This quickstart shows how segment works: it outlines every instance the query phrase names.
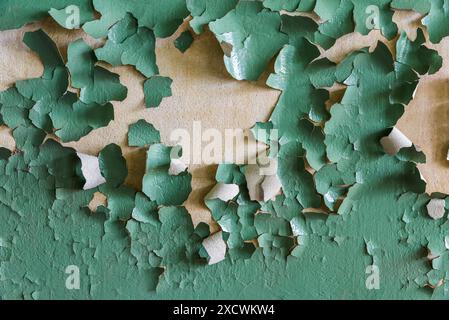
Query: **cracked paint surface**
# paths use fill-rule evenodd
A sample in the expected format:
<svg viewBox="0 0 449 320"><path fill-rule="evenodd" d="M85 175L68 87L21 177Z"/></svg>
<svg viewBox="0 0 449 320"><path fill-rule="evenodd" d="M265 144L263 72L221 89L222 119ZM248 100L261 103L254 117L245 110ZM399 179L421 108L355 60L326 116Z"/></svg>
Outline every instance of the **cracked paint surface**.
<svg viewBox="0 0 449 320"><path fill-rule="evenodd" d="M22 11L14 10L14 2L6 1L0 5L0 30L12 29L43 18L49 14L61 24L63 8L72 3L80 5L81 26L90 36L107 39L102 47L94 49L80 39L69 44L66 62L51 39L41 30L26 33L23 42L38 54L44 66L42 77L18 81L0 94L0 123L12 129L16 150L0 149L0 297L6 299L62 299L263 298L430 298L441 299L449 297L449 238L448 221L449 197L441 193L428 195L416 164L425 162L425 156L416 145L402 146L392 154L383 149L381 139L389 136L413 96L421 76L435 73L443 66L439 53L425 46L425 32L420 28L412 41L392 20L394 9L413 10L423 15L423 26L434 44L449 35L447 20L449 0L350 0L216 1L212 0L140 1L90 0L70 2L42 1ZM171 94L171 79L158 74L155 51L156 39L171 36L189 14L191 28L199 35L207 25L223 47L226 70L237 80L257 80L274 58L274 68L266 84L282 92L269 121L255 124L260 142L279 145L277 175L282 190L270 199L253 200L247 165L221 164L216 173L217 186L229 186L225 197L219 191L204 200L221 231L217 237L203 222L195 226L184 204L192 190L190 172L178 163L172 152L178 147L163 145L155 126L142 120L129 127L128 145L146 149L147 158L141 191L125 185L128 168L119 146L109 143L97 156L101 184L83 191L87 179L75 149L62 146L60 142L75 141L115 119L111 101L121 101L128 95L117 74L98 64L101 60L113 66L131 65L144 76L145 106L156 107ZM338 38L354 31L367 35L367 10L370 5L379 8L378 28L389 41L398 35L394 54L380 41L374 49L359 49L337 63L321 57L321 50L330 48ZM79 290L66 290L66 266L77 265L82 279ZM380 290L367 290L365 270L374 264L381 271ZM345 87L342 98L330 107L325 104L334 83ZM194 37L186 30L174 44L182 51L187 50ZM323 20L319 23L305 16L286 15L279 10L315 13ZM88 207L95 193L101 193L108 200L93 211ZM215 235L220 245L220 254L212 254L205 242ZM278 141L268 141L261 131L279 130ZM93 8L102 15L96 20L93 16Z"/></svg>

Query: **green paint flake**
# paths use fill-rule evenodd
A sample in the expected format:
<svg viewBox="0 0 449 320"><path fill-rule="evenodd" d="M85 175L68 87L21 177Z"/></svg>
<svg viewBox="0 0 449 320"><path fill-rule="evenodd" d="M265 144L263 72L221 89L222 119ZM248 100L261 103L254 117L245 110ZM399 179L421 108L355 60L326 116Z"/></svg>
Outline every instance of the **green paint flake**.
<svg viewBox="0 0 449 320"><path fill-rule="evenodd" d="M422 21L423 25L425 25L428 29L431 42L435 43L439 43L443 38L449 35L449 26L447 25L447 21L449 17L449 0L429 0L431 5L428 14Z"/></svg>
<svg viewBox="0 0 449 320"><path fill-rule="evenodd" d="M296 200L288 199L283 196L279 196L273 201L261 204L249 199L245 178L243 174L244 167L230 164L223 164L218 167L216 175L217 182L229 184L234 183L239 186L239 194L233 199L226 201L216 198L205 199L206 206L210 209L212 216L223 232L228 249L228 256L232 259L249 259L256 249L251 242L257 242L265 257L270 259L283 260L288 256L297 245L296 238L292 230L290 222L293 218L298 216L303 208Z"/></svg>
<svg viewBox="0 0 449 320"><path fill-rule="evenodd" d="M80 170L80 163L75 151L70 148L65 148L51 138L39 147L39 155L34 159L29 162L30 172L38 178L48 178L55 186L55 188L79 188L84 182Z"/></svg>
<svg viewBox="0 0 449 320"><path fill-rule="evenodd" d="M190 47L194 40L192 35L190 31L189 30L185 30L187 31L182 32L178 38L176 39L174 44L177 49L181 52L183 53L188 50L189 46Z"/></svg>
<svg viewBox="0 0 449 320"><path fill-rule="evenodd" d="M331 38L320 33L319 30L319 26L313 19L306 17L301 16L297 16L281 15L282 22L281 31L288 35L289 40L289 44L298 47L307 45L304 43L306 40L312 43L317 44L324 48L329 48L334 44L334 40Z"/></svg>
<svg viewBox="0 0 449 320"><path fill-rule="evenodd" d="M272 10L278 11L283 10L289 11L290 12L297 11L301 2L304 2L300 0L264 0L263 2L264 6Z"/></svg>
<svg viewBox="0 0 449 320"><path fill-rule="evenodd" d="M137 20L139 26L153 30L157 37L167 37L174 33L183 20L188 14L185 0L173 0L169 1L163 0L151 0L147 1L137 0L124 1L118 0L93 0L93 7L101 14L101 18L87 23L83 26L84 30L93 37L98 38L106 36L109 28L119 21L124 18L127 13L131 13Z"/></svg>
<svg viewBox="0 0 449 320"><path fill-rule="evenodd" d="M391 4L392 8L403 10L413 10L422 14L427 14L430 10L430 1L426 0L392 0Z"/></svg>
<svg viewBox="0 0 449 320"><path fill-rule="evenodd" d="M442 66L443 61L441 56L439 56L437 51L428 48L424 46L425 41L425 37L422 29L418 29L416 41L411 42L404 31L402 34L397 43L397 49L396 59L398 63L408 66L417 72L421 75L428 74L435 74Z"/></svg>
<svg viewBox="0 0 449 320"><path fill-rule="evenodd" d="M144 27L138 27L137 20L128 13L124 18L111 27L108 32L108 39L103 47L95 50L96 57L100 60L106 61L113 66L126 65L132 65L146 77L150 77L159 73L159 70L156 64L155 47L156 42L154 34L152 30Z"/></svg>
<svg viewBox="0 0 449 320"><path fill-rule="evenodd" d="M169 171L171 160L175 158L172 151L175 147L168 147L161 144L154 144L150 146L147 155L146 168L146 172L143 178L143 185L142 190L151 200L162 206L173 206L182 205L187 199L191 191L191 175L186 171L182 172L177 175L170 175Z"/></svg>
<svg viewBox="0 0 449 320"><path fill-rule="evenodd" d="M449 2L446 0L393 0L391 3L392 8L407 10L412 10L420 13L425 16L422 20L422 24L427 27L429 34L430 41L433 43L438 43L445 37L449 36L449 28L447 25L447 20L449 16Z"/></svg>
<svg viewBox="0 0 449 320"><path fill-rule="evenodd" d="M56 132L55 133L63 142L76 141L87 134L94 129L106 126L114 119L114 113L112 104L109 103L102 105L95 103L91 103L87 104L77 99L75 94L69 92L52 105L49 115L52 120Z"/></svg>
<svg viewBox="0 0 449 320"><path fill-rule="evenodd" d="M131 251L138 261L138 266L144 268L153 267L168 267L184 263L188 263L195 259L200 260L198 253L200 238L195 236L193 224L189 214L184 207L165 207L160 209L155 215L153 220L149 222L141 222L134 220L128 220L126 228L132 238ZM176 237L172 236L176 233Z"/></svg>
<svg viewBox="0 0 449 320"><path fill-rule="evenodd" d="M202 32L205 25L209 24L211 22L223 17L225 15L231 10L235 8L239 0L186 0L187 7L191 14L193 18L190 22L190 25L194 31L198 34Z"/></svg>
<svg viewBox="0 0 449 320"><path fill-rule="evenodd" d="M37 31L25 33L23 41L29 48L37 53L41 59L44 66L44 71L42 77L34 79L21 80L16 83L17 90L25 97L34 101L49 97L54 99L61 96L67 90L68 82L68 73L64 66L62 59L56 46L46 33L41 30L37 30Z"/></svg>
<svg viewBox="0 0 449 320"><path fill-rule="evenodd" d="M110 144L103 148L99 155L99 163L101 172L107 183L116 187L122 185L128 174L126 161L123 157L120 147L114 144Z"/></svg>
<svg viewBox="0 0 449 320"><path fill-rule="evenodd" d="M241 185L245 183L245 177L243 171L242 173L243 168L240 166L233 164L220 164L218 168L217 167L216 178L217 182L221 182L227 184L234 184Z"/></svg>
<svg viewBox="0 0 449 320"><path fill-rule="evenodd" d="M143 193L137 192L135 199L135 207L132 212L132 217L135 221L145 223L157 223L158 217L157 218L158 212L158 206L156 202L149 200Z"/></svg>
<svg viewBox="0 0 449 320"><path fill-rule="evenodd" d="M289 255L296 244L289 221L281 218L274 217L269 214L257 214L255 220L255 225L258 235L258 244L262 249L265 256L276 259L283 260Z"/></svg>
<svg viewBox="0 0 449 320"><path fill-rule="evenodd" d="M283 190L286 196L290 198L294 198L305 208L318 208L322 205L320 199L314 188L312 175L306 170L304 161L305 155L300 143L296 142L291 142L284 145L282 145L279 154L279 161L278 174L283 187Z"/></svg>
<svg viewBox="0 0 449 320"><path fill-rule="evenodd" d="M398 31L396 24L392 21L393 15L393 11L390 7L390 0L353 0L354 8L353 13L353 17L356 26L354 30L362 34L367 34L373 30L371 29L380 29L381 33L388 39L391 39L395 37ZM377 16L377 9L379 12L378 21L379 25L377 25L375 20L369 16L376 14ZM371 21L372 25L369 25ZM316 0L321 1L323 0Z"/></svg>
<svg viewBox="0 0 449 320"><path fill-rule="evenodd" d="M60 24L65 26L65 22L61 24L63 16L62 11L65 15L65 10L67 7L74 6L78 7L79 11L79 19L81 24L91 20L94 18L94 12L91 1L81 0L57 0L59 1L49 0L26 2L19 4L20 1L14 0L3 0L0 5L0 30L15 29L29 23L41 20L47 16L51 8L54 14L55 10L60 11L61 20L57 19ZM66 10L71 13L71 10Z"/></svg>
<svg viewBox="0 0 449 320"><path fill-rule="evenodd" d="M155 108L159 106L162 101L162 99L166 97L171 97L172 93L171 87L173 80L168 77L154 76L145 81L143 90L144 90L145 102L146 108Z"/></svg>
<svg viewBox="0 0 449 320"><path fill-rule="evenodd" d="M408 161L418 163L426 163L426 155L415 146L413 145L412 147L406 148L402 148L396 155L397 158L402 161Z"/></svg>
<svg viewBox="0 0 449 320"><path fill-rule="evenodd" d="M13 129L13 133L19 140L17 144L20 149L27 149L37 147L42 141L46 133L55 133L63 142L75 141L86 135L94 129L105 126L114 118L112 105L108 103L101 105L93 102L85 103L78 99L76 94L67 91L69 74L55 44L42 30L26 33L23 42L39 55L44 66L44 72L40 78L16 81L15 87L0 93L2 108L0 112L6 125ZM71 79L77 84L81 81L89 81L86 73L93 65L86 65L75 69ZM24 134L34 138L35 142L28 143L22 139ZM107 86L103 86L104 90L108 90Z"/></svg>
<svg viewBox="0 0 449 320"><path fill-rule="evenodd" d="M397 34L398 28L392 19L393 15L393 11L390 5L392 0L290 0L275 1L271 0L265 0L263 4L267 7L277 11L284 10L292 12L297 11L314 12L324 21L319 27L319 33L315 36L321 41L320 45L327 49L333 45L337 39L354 31L358 32L364 35L375 29L379 29L386 38L390 40ZM406 5L402 3L397 3L398 7L405 7Z"/></svg>
<svg viewBox="0 0 449 320"><path fill-rule="evenodd" d="M247 242L257 238L257 234L254 223L255 214L259 208L259 204L255 202L250 202L244 199L240 201L230 201L226 202L219 199L210 199L205 201L207 206L211 211L212 216L219 225L225 234L225 240L231 254L239 256L241 251L246 252L251 246L251 251L255 251L253 245Z"/></svg>
<svg viewBox="0 0 449 320"><path fill-rule="evenodd" d="M236 7L223 17L209 24L210 29L215 35L220 43L231 46L231 50L229 54L224 56L224 60L226 68L231 75L238 80L257 80L265 69L268 63L276 54L287 41L286 35L280 32L281 20L279 13L264 9L262 3L255 1L240 1Z"/></svg>
<svg viewBox="0 0 449 320"><path fill-rule="evenodd" d="M69 44L68 51L68 61L67 66L71 75L71 83L73 87L81 89L80 94L80 100L88 104L93 103L104 104L112 100L120 101L124 100L127 94L127 88L120 84L119 76L99 66L95 65L97 61L93 49L89 46L81 39Z"/></svg>
<svg viewBox="0 0 449 320"><path fill-rule="evenodd" d="M161 141L160 134L158 130L151 124L142 119L131 125L130 125L128 133L128 145L134 147L143 147L151 144L160 143Z"/></svg>
<svg viewBox="0 0 449 320"><path fill-rule="evenodd" d="M0 147L0 159L3 160L8 160L8 159L11 155L12 154L10 150L2 147Z"/></svg>
<svg viewBox="0 0 449 320"><path fill-rule="evenodd" d="M268 86L284 91L283 92L270 119L275 129L279 130L279 141L281 145L293 141L300 141L307 152L306 157L310 165L317 170L325 164L326 160L325 155L324 137L321 127L316 125L330 119L324 103L329 99L329 91L319 88L331 86L335 79L334 73L335 65L326 59L313 60L319 56L319 50L304 39L298 47L290 45L284 46L275 63L275 74L270 75L267 81ZM299 54L302 50L307 54Z"/></svg>

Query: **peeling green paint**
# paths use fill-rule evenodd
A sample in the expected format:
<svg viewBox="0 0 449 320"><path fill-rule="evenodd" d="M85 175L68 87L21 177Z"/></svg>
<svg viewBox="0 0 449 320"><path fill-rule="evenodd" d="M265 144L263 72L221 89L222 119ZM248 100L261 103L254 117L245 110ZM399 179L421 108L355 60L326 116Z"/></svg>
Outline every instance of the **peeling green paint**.
<svg viewBox="0 0 449 320"><path fill-rule="evenodd" d="M85 103L94 103L103 104L111 100L120 101L124 100L127 94L127 88L120 84L118 75L112 73L106 69L95 65L96 61L94 51L82 40L78 40L69 44L68 53L68 61L67 66L71 75L71 84L76 88L80 89L80 99Z"/></svg>
<svg viewBox="0 0 449 320"><path fill-rule="evenodd" d="M183 53L188 50L189 46L190 47L194 40L192 35L189 30L185 30L187 31L182 32L179 37L175 40L175 46L179 51Z"/></svg>
<svg viewBox="0 0 449 320"><path fill-rule="evenodd" d="M150 77L160 72L156 64L155 47L155 37L153 31L144 27L138 27L137 20L128 13L125 17L110 28L108 34L108 40L104 46L94 51L98 59L108 62L113 66L124 65L132 65L146 77Z"/></svg>
<svg viewBox="0 0 449 320"><path fill-rule="evenodd" d="M101 12L101 18L87 23L82 27L86 32L94 37L98 38L106 36L108 29L117 22L123 18L127 13L131 13L139 22L139 26L145 27L154 31L156 37L168 37L175 31L182 22L184 18L188 16L188 11L186 5L185 0L173 0L169 2L162 0L153 0L147 1L133 0L124 2L119 0L93 0L93 5L96 11Z"/></svg>
<svg viewBox="0 0 449 320"><path fill-rule="evenodd" d="M27 5L23 5L15 0L4 0L0 5L0 30L15 29L29 23L38 21L46 17L51 9L58 10L62 10L72 5L77 7L79 9L80 17L80 23L84 23L93 19L94 17L94 10L91 1L81 0L60 0L62 1L47 0L29 3ZM62 18L62 14L58 16ZM60 23L60 21L57 17L58 22Z"/></svg>
<svg viewBox="0 0 449 320"><path fill-rule="evenodd" d="M372 4L379 9L379 29L388 40L399 34L392 17L394 9L414 10L424 15L423 23L435 44L449 35L446 23L448 0L340 0L224 1L184 0L120 1L80 1L81 25L91 36L107 38L104 46L94 50L80 39L69 44L66 63L51 39L41 30L25 33L24 43L39 55L44 67L42 77L18 81L0 94L0 124L11 128L17 150L0 149L0 295L1 299L212 298L332 298L447 299L449 275L448 195L427 193L416 163L425 163L425 155L412 143L392 154L383 149L381 139L391 134L423 75L436 73L444 64L438 52L425 46L425 33L419 28L413 41L402 31L396 41L396 57L380 42L372 52L365 48L351 53L338 64L322 58L319 47L327 49L340 37L354 31L367 35ZM257 80L274 57L274 71L268 78L267 85L282 92L268 123L257 123L253 130L257 140L280 147L276 155L278 176L283 191L268 201L251 200L246 165L220 164L216 174L217 185L237 191L225 200L215 194L204 201L221 230L227 257L218 264L206 265L210 257L202 243L210 234L209 227L202 222L195 227L184 204L191 192L192 175L186 170L173 172L172 166L179 158L179 148L162 145L159 132L143 119L129 126L128 145L148 149L142 192L124 185L129 172L120 147L110 143L98 154L98 167L104 182L91 190L82 190L85 180L77 152L46 136L53 133L63 142L78 140L94 129L105 126L114 118L111 100L123 100L128 93L117 75L97 65L99 59L114 65L132 65L147 78L144 85L146 107L155 107L171 94L172 80L159 75L155 52L155 39L172 35L191 12L190 26L199 35L207 25L224 48L224 63L230 75L239 80ZM11 0L0 4L0 30L15 28L50 15L64 28L66 2L42 1L17 13ZM337 82L346 87L340 102L326 108L330 88ZM69 290L66 282L70 265L78 267L81 280L79 290ZM104 194L108 203L91 212L88 205L96 191ZM286 15L279 10L314 12L323 20L319 23L307 17ZM375 265L381 274L380 288L373 290L367 280ZM183 33L175 45L182 50L189 47L192 34ZM278 142L271 139L270 131L279 130ZM93 18L93 8L102 14L98 20ZM80 94L68 91L69 82Z"/></svg>
<svg viewBox="0 0 449 320"><path fill-rule="evenodd" d="M185 171L176 175L172 175L168 172L173 158L174 160L173 151L174 147L168 147L161 144L152 144L148 150L146 166L146 172L143 178L143 191L148 197L159 205L169 206L180 205L184 203L191 191L191 175ZM171 186L168 188L165 186Z"/></svg>
<svg viewBox="0 0 449 320"><path fill-rule="evenodd" d="M149 123L142 119L131 125L130 125L128 133L128 145L135 147L143 147L152 144L161 142L160 135L159 131L156 130L153 125Z"/></svg>
<svg viewBox="0 0 449 320"><path fill-rule="evenodd" d="M280 49L287 41L287 37L280 31L281 19L279 13L269 11L263 8L262 3L255 1L240 1L237 6L223 17L209 24L210 29L216 36L220 43L231 46L231 52L224 56L224 63L229 73L235 78L239 80L257 80L270 60ZM239 61L238 65L233 62Z"/></svg>
<svg viewBox="0 0 449 320"><path fill-rule="evenodd" d="M169 77L155 76L145 81L143 90L145 95L145 104L147 108L154 108L159 106L162 101L162 99L166 97L170 97L172 94L171 86L173 81Z"/></svg>

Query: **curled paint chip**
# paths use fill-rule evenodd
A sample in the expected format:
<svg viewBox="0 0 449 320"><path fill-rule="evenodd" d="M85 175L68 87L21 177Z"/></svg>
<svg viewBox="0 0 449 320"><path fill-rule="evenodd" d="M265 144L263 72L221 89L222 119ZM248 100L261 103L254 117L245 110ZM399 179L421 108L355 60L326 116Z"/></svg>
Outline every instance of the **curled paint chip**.
<svg viewBox="0 0 449 320"><path fill-rule="evenodd" d="M426 208L427 208L427 212L430 217L435 220L443 218L445 213L445 200L443 199L431 199L427 205Z"/></svg>
<svg viewBox="0 0 449 320"><path fill-rule="evenodd" d="M209 28L216 36L221 43L231 46L231 51L229 55L224 55L224 62L229 73L235 78L239 80L257 80L264 70L269 61L281 48L287 41L287 36L279 31L281 23L281 19L279 13L270 11L264 8L261 2L257 1L240 1L234 9L228 12L225 16L210 23Z"/></svg>
<svg viewBox="0 0 449 320"><path fill-rule="evenodd" d="M223 238L222 232L220 231L210 236L203 240L202 244L206 251L209 257L208 264L210 265L215 264L225 259L226 251L226 244Z"/></svg>
<svg viewBox="0 0 449 320"><path fill-rule="evenodd" d="M398 129L395 126L387 137L383 137L380 141L386 153L390 154L391 155L397 154L402 148L407 148L412 146L413 145L411 141Z"/></svg>
<svg viewBox="0 0 449 320"><path fill-rule="evenodd" d="M156 143L160 143L160 134L158 130L154 128L153 124L146 122L143 118L135 123L130 125L128 133L128 145L134 147L143 147L152 144Z"/></svg>
<svg viewBox="0 0 449 320"><path fill-rule="evenodd" d="M219 199L223 201L228 201L236 197L239 193L239 186L235 184L234 184L217 183L210 192L206 195L205 199Z"/></svg>
<svg viewBox="0 0 449 320"><path fill-rule="evenodd" d="M69 92L52 105L52 108L48 115L52 121L56 131L55 134L65 142L78 140L93 130L108 125L114 118L114 112L112 104L108 103L103 105L95 103L85 104L80 99L79 101L74 93Z"/></svg>
<svg viewBox="0 0 449 320"><path fill-rule="evenodd" d="M85 104L93 103L104 104L110 101L115 100L120 101L124 100L127 94L127 88L120 84L119 76L102 67L96 65L97 61L93 49L89 46L81 39L69 44L68 51L68 61L67 66L71 75L71 84L76 88L81 89L80 94L80 98Z"/></svg>
<svg viewBox="0 0 449 320"><path fill-rule="evenodd" d="M170 162L170 166L168 171L169 175L175 175L175 176L180 174L188 169L188 167L182 160L178 159L175 158L175 159L172 158Z"/></svg>
<svg viewBox="0 0 449 320"><path fill-rule="evenodd" d="M104 46L95 50L95 54L98 59L108 62L113 66L124 65L132 65L147 78L160 73L156 63L155 47L156 41L153 31L144 27L139 27L136 19L131 14L127 13L124 18L111 27L108 32L108 39Z"/></svg>
<svg viewBox="0 0 449 320"><path fill-rule="evenodd" d="M154 76L145 81L144 86L145 104L147 108L154 108L159 106L163 98L168 97L172 95L171 85L173 81L167 77L158 76Z"/></svg>
<svg viewBox="0 0 449 320"><path fill-rule="evenodd" d="M84 177L86 181L83 187L84 190L88 190L96 187L106 182L106 180L101 174L101 172L98 157L88 155L81 153L77 153L77 155L81 161L81 169Z"/></svg>
<svg viewBox="0 0 449 320"><path fill-rule="evenodd" d="M155 201L158 205L169 206L173 206L182 205L189 195L191 191L191 175L186 170L176 175L169 174L172 159L176 157L172 154L172 150L177 150L173 147L168 147L161 144L152 144L147 153L146 172L143 178L142 187L143 192L153 201Z"/></svg>
<svg viewBox="0 0 449 320"><path fill-rule="evenodd" d="M179 51L183 53L188 50L189 46L190 47L194 40L192 35L190 31L189 30L185 30L187 31L182 32L179 37L175 40L175 46Z"/></svg>
<svg viewBox="0 0 449 320"><path fill-rule="evenodd" d="M231 10L235 8L239 0L186 0L187 7L191 14L192 18L190 24L193 30L198 34L202 32L205 26L211 22L221 18Z"/></svg>
<svg viewBox="0 0 449 320"><path fill-rule="evenodd" d="M245 176L249 193L250 199L257 201L262 201L266 202L272 199L280 193L282 185L276 173L277 163L274 166L274 172L271 174L264 174L262 166L256 165L247 165L245 169ZM276 162L276 160L274 159L271 161Z"/></svg>
<svg viewBox="0 0 449 320"><path fill-rule="evenodd" d="M117 187L123 184L128 174L127 166L126 161L122 154L121 148L115 144L109 144L100 151L98 159L99 159L99 165L102 175L111 186Z"/></svg>
<svg viewBox="0 0 449 320"><path fill-rule="evenodd" d="M114 118L113 106L106 99L115 97L116 83L118 78L104 69L98 69L99 74L111 76L108 80L97 78L97 84L94 91L98 93L99 101L92 101L84 96L85 101L79 100L76 94L68 91L69 75L75 86L87 83L92 84L91 73L94 61L88 57L92 53L90 47L79 41L75 44L85 60L75 66L69 61L73 75L69 73L55 44L47 34L41 30L25 33L23 42L39 55L44 65L44 72L40 78L16 81L15 87L8 89L0 94L0 102L4 105L1 111L4 122L14 130L16 138L27 131L28 136L35 136L36 141L39 137L44 137L46 133L54 133L64 142L75 141L86 135L94 129L105 126ZM18 148L29 148L21 145L19 140ZM118 84L121 89L125 88ZM74 57L69 56L69 60Z"/></svg>

